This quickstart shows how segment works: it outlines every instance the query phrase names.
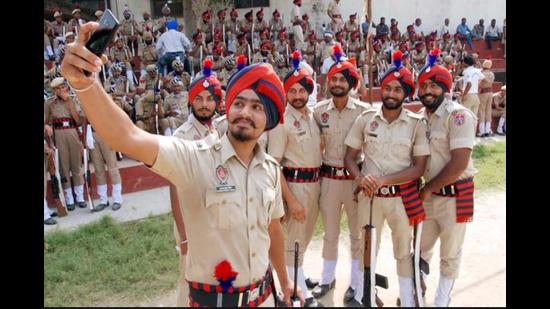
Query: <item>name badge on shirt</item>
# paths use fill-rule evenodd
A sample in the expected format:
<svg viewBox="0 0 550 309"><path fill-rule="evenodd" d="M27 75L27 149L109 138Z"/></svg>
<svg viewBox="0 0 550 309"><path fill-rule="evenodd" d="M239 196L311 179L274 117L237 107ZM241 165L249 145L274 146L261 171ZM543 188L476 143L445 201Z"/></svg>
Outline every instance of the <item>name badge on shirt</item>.
<svg viewBox="0 0 550 309"><path fill-rule="evenodd" d="M232 185L228 185L227 182L229 177L229 173L227 169L223 166L222 165L218 165L216 169L216 176L219 182L219 185L215 187L215 192L219 193L224 192L235 192L236 190L236 186Z"/></svg>
<svg viewBox="0 0 550 309"><path fill-rule="evenodd" d="M366 135L371 136L376 138L377 136L378 135L373 133L369 133Z"/></svg>

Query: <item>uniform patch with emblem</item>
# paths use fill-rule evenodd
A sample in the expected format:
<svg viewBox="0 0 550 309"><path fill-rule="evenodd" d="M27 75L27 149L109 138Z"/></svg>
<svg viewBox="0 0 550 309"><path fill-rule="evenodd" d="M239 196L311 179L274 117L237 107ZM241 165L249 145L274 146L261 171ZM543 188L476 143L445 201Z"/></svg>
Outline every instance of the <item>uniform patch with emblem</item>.
<svg viewBox="0 0 550 309"><path fill-rule="evenodd" d="M376 121L372 122L371 122L370 126L370 130L373 131L377 130L377 129L379 126L378 122Z"/></svg>
<svg viewBox="0 0 550 309"><path fill-rule="evenodd" d="M198 135L194 135L193 139L194 137L194 140L199 140L202 138Z"/></svg>
<svg viewBox="0 0 550 309"><path fill-rule="evenodd" d="M215 187L215 191L219 193L220 192L235 192L237 187L229 185L227 183L229 177L229 173L227 169L223 166L219 164L216 168L216 176L218 180L219 184L219 185Z"/></svg>
<svg viewBox="0 0 550 309"><path fill-rule="evenodd" d="M325 112L325 114L324 112L321 116L321 119L323 123L327 123L329 119L329 114Z"/></svg>
<svg viewBox="0 0 550 309"><path fill-rule="evenodd" d="M300 122L297 120L295 120L293 124L295 127L295 128L300 129L301 127Z"/></svg>
<svg viewBox="0 0 550 309"><path fill-rule="evenodd" d="M454 123L458 126L463 125L465 121L465 115L460 112L455 112L457 111L453 112Z"/></svg>

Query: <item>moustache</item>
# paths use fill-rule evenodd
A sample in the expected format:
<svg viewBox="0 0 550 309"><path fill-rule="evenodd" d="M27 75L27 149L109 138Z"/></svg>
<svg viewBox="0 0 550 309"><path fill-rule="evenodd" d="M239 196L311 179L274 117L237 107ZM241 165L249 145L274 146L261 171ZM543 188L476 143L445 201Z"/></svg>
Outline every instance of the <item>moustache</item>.
<svg viewBox="0 0 550 309"><path fill-rule="evenodd" d="M256 129L256 125L254 121L250 119L246 119L243 117L239 117L232 121L232 124L237 124L239 122L243 120L247 122L255 129Z"/></svg>

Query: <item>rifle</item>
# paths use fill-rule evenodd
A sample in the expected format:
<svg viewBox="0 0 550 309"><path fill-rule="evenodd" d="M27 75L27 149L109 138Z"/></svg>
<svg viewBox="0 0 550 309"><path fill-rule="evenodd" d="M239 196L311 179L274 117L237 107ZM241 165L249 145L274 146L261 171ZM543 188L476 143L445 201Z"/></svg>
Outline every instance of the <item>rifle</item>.
<svg viewBox="0 0 550 309"><path fill-rule="evenodd" d="M298 269L299 249L299 244L298 240L295 240L294 257L294 287L293 294L291 297L291 307L301 307L300 301L297 292Z"/></svg>
<svg viewBox="0 0 550 309"><path fill-rule="evenodd" d="M64 202L64 198L63 189L59 180L60 179L59 166L59 156L58 149L53 145L49 136L46 136L46 142L49 148L54 150L53 154L48 155L48 170L50 174L50 183L52 191L52 195L59 217L63 217L67 215L67 213ZM61 193L61 198L59 197Z"/></svg>
<svg viewBox="0 0 550 309"><path fill-rule="evenodd" d="M156 134L159 135L159 123L158 114L159 110L158 101L157 102L156 97L157 93L160 97L160 91L159 78L158 80L159 75L157 72L157 75L155 83L153 90L153 102L155 105L155 124Z"/></svg>
<svg viewBox="0 0 550 309"><path fill-rule="evenodd" d="M419 223L414 226L414 235L413 239L414 247L413 263L414 279L414 290L416 306L419 307L425 307L424 297L426 289L426 285L423 278L422 273L429 274L429 264L425 260L421 258L420 253L420 243L423 225L423 221Z"/></svg>
<svg viewBox="0 0 550 309"><path fill-rule="evenodd" d="M93 201L91 193L91 173L89 169L88 158L88 150L86 146L87 128L87 119L85 119L83 125L83 142L82 140L83 146L83 159L84 169L83 169L85 174L83 178L87 189L87 195L88 201L90 204L90 209L92 212L95 211L95 207Z"/></svg>
<svg viewBox="0 0 550 309"><path fill-rule="evenodd" d="M377 297L375 286L379 286L387 290L388 286L388 281L387 277L375 273L376 255L376 229L372 224L372 218L374 194L370 197L370 212L369 223L363 227L365 229L364 250L364 270L363 303L365 307L373 307L374 304L380 308L385 304Z"/></svg>

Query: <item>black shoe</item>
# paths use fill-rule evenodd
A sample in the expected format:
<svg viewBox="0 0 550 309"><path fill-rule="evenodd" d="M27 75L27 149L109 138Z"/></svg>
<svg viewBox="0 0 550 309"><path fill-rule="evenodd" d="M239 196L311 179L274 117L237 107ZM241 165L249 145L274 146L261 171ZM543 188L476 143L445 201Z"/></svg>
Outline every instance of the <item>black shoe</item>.
<svg viewBox="0 0 550 309"><path fill-rule="evenodd" d="M44 220L44 224L47 225L53 225L57 224L57 221L56 220L52 218L47 218L49 219Z"/></svg>
<svg viewBox="0 0 550 309"><path fill-rule="evenodd" d="M496 132L497 135L502 136L506 136L506 134L504 133Z"/></svg>
<svg viewBox="0 0 550 309"><path fill-rule="evenodd" d="M363 304L359 303L355 298L352 298L351 300L346 303L345 304L346 307L363 307Z"/></svg>
<svg viewBox="0 0 550 309"><path fill-rule="evenodd" d="M483 133L483 137L490 137L490 134L489 133L485 133L484 135Z"/></svg>
<svg viewBox="0 0 550 309"><path fill-rule="evenodd" d="M66 205L68 210L71 211L73 211L75 208L75 204L68 204Z"/></svg>
<svg viewBox="0 0 550 309"><path fill-rule="evenodd" d="M344 295L344 304L348 303L352 299L354 298L356 293L354 289L350 286L346 291Z"/></svg>
<svg viewBox="0 0 550 309"><path fill-rule="evenodd" d="M85 201L81 201L83 202L77 202L78 207L81 208L87 208L88 206L87 202Z"/></svg>
<svg viewBox="0 0 550 309"><path fill-rule="evenodd" d="M335 287L335 280L334 280L329 284L317 285L312 291L312 293L315 298L319 298L322 297L329 291Z"/></svg>
<svg viewBox="0 0 550 309"><path fill-rule="evenodd" d="M55 212L54 212L49 215L52 217L56 217L59 215Z"/></svg>
<svg viewBox="0 0 550 309"><path fill-rule="evenodd" d="M98 212L101 211L109 205L105 204L102 203L97 205L94 208L94 212Z"/></svg>
<svg viewBox="0 0 550 309"><path fill-rule="evenodd" d="M277 307L287 307L283 299L283 295L279 292L275 297L276 308Z"/></svg>
<svg viewBox="0 0 550 309"><path fill-rule="evenodd" d="M119 203L115 203L117 202L113 203L112 208L113 211L116 211L120 209L121 208L121 204Z"/></svg>
<svg viewBox="0 0 550 309"><path fill-rule="evenodd" d="M314 279L308 278L305 281L306 285L308 289L312 289L319 284L319 281Z"/></svg>
<svg viewBox="0 0 550 309"><path fill-rule="evenodd" d="M305 299L304 307L324 307L324 305L316 300L314 297L310 297L310 298Z"/></svg>

